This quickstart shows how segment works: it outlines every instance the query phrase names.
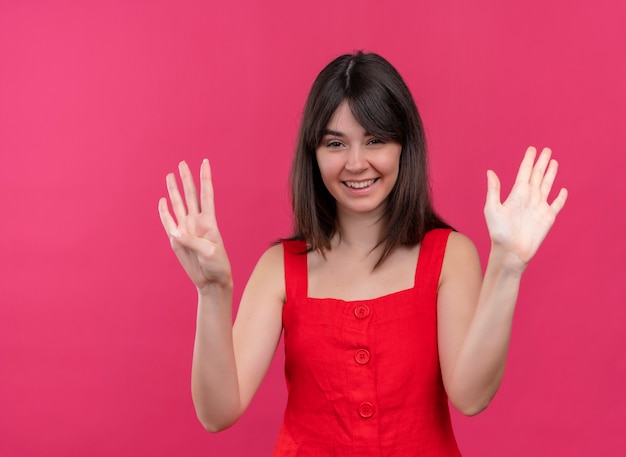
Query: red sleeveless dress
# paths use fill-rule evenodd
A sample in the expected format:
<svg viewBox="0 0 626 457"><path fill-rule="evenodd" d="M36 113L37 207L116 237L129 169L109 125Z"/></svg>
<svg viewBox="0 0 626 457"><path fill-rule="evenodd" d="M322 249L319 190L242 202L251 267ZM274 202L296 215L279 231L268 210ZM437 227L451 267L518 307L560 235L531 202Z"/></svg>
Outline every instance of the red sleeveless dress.
<svg viewBox="0 0 626 457"><path fill-rule="evenodd" d="M451 425L447 398L441 378L437 345L437 289L449 230L437 229L427 233L421 244L416 270L414 287L374 299L353 301L308 297L306 246L304 242L283 242L286 286L286 301L283 311L285 366L288 391L288 400L283 422L273 456L278 457L406 457L419 456L456 457L460 456Z"/></svg>

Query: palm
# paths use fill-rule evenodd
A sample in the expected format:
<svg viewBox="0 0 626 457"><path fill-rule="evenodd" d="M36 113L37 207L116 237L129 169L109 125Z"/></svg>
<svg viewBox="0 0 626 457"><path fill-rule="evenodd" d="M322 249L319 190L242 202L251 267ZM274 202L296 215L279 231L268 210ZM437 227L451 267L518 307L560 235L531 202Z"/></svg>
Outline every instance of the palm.
<svg viewBox="0 0 626 457"><path fill-rule="evenodd" d="M504 202L500 203L500 181L492 170L488 172L488 190L485 208L485 216L492 243L518 259L522 269L532 259L552 226L557 215L564 206L568 193L564 188L550 205L547 200L556 176L558 165L555 160L550 160L551 151L545 147L535 164L536 149L531 147L527 151L519 169L514 186Z"/></svg>
<svg viewBox="0 0 626 457"><path fill-rule="evenodd" d="M171 245L184 269L194 283L199 289L212 284L229 284L231 280L230 266L216 222L210 168L206 159L201 166L201 182L200 199L198 200L197 192L189 169L186 163L182 162L179 167L184 192L185 204L179 192L174 175L170 173L166 179L169 196L174 216L169 212L166 199L162 198L159 202L159 211L162 223L170 238Z"/></svg>

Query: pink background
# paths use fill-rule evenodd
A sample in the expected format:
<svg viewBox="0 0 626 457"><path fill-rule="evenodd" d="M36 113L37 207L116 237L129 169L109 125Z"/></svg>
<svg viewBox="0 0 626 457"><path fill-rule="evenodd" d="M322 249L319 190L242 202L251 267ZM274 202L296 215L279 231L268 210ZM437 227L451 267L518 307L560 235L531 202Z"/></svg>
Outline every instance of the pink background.
<svg viewBox="0 0 626 457"><path fill-rule="evenodd" d="M205 432L195 418L189 389L196 293L172 254L157 217L156 202L165 192L164 176L184 157L196 170L203 156L211 159L214 170L218 216L233 265L237 299L258 256L273 239L290 234L287 176L304 98L317 72L335 56L358 49L379 52L397 66L412 89L425 122L430 143L433 185L437 207L458 229L474 239L484 260L489 247L482 215L486 168L495 168L508 190L526 145L551 146L562 165L557 184L569 187L570 200L524 280L516 317L508 367L501 390L488 410L474 419L453 415L459 444L465 456L620 456L626 454L624 258L626 139L626 17L622 0L584 2L533 0L319 1L65 1L3 0L0 5L0 269L0 456L232 456L269 455L276 437L285 400L281 350L247 414L231 429L215 436Z"/></svg>

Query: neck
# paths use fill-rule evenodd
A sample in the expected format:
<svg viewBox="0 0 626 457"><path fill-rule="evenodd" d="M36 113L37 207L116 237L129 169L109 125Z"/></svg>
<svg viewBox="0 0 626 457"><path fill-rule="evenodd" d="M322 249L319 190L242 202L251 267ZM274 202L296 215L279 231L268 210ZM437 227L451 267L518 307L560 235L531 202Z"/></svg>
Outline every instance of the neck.
<svg viewBox="0 0 626 457"><path fill-rule="evenodd" d="M339 232L336 236L333 242L333 248L342 247L358 252L365 256L371 254L381 237L384 224L383 224L380 214L369 214L365 215L357 214L338 214L338 224Z"/></svg>

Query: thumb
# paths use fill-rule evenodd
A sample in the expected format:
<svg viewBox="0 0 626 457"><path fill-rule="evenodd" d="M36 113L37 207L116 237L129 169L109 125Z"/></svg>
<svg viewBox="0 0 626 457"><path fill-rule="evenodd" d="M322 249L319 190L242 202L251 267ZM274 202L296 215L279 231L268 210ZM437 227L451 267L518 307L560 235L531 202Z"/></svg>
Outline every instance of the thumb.
<svg viewBox="0 0 626 457"><path fill-rule="evenodd" d="M176 251L181 248L196 252L202 256L209 256L213 254L216 247L215 243L205 239L193 236L189 234L181 232L176 229L170 230L170 239L173 250Z"/></svg>
<svg viewBox="0 0 626 457"><path fill-rule="evenodd" d="M486 206L498 206L501 202L501 196L500 192L501 186L500 181L496 173L491 170L487 170L487 187Z"/></svg>

